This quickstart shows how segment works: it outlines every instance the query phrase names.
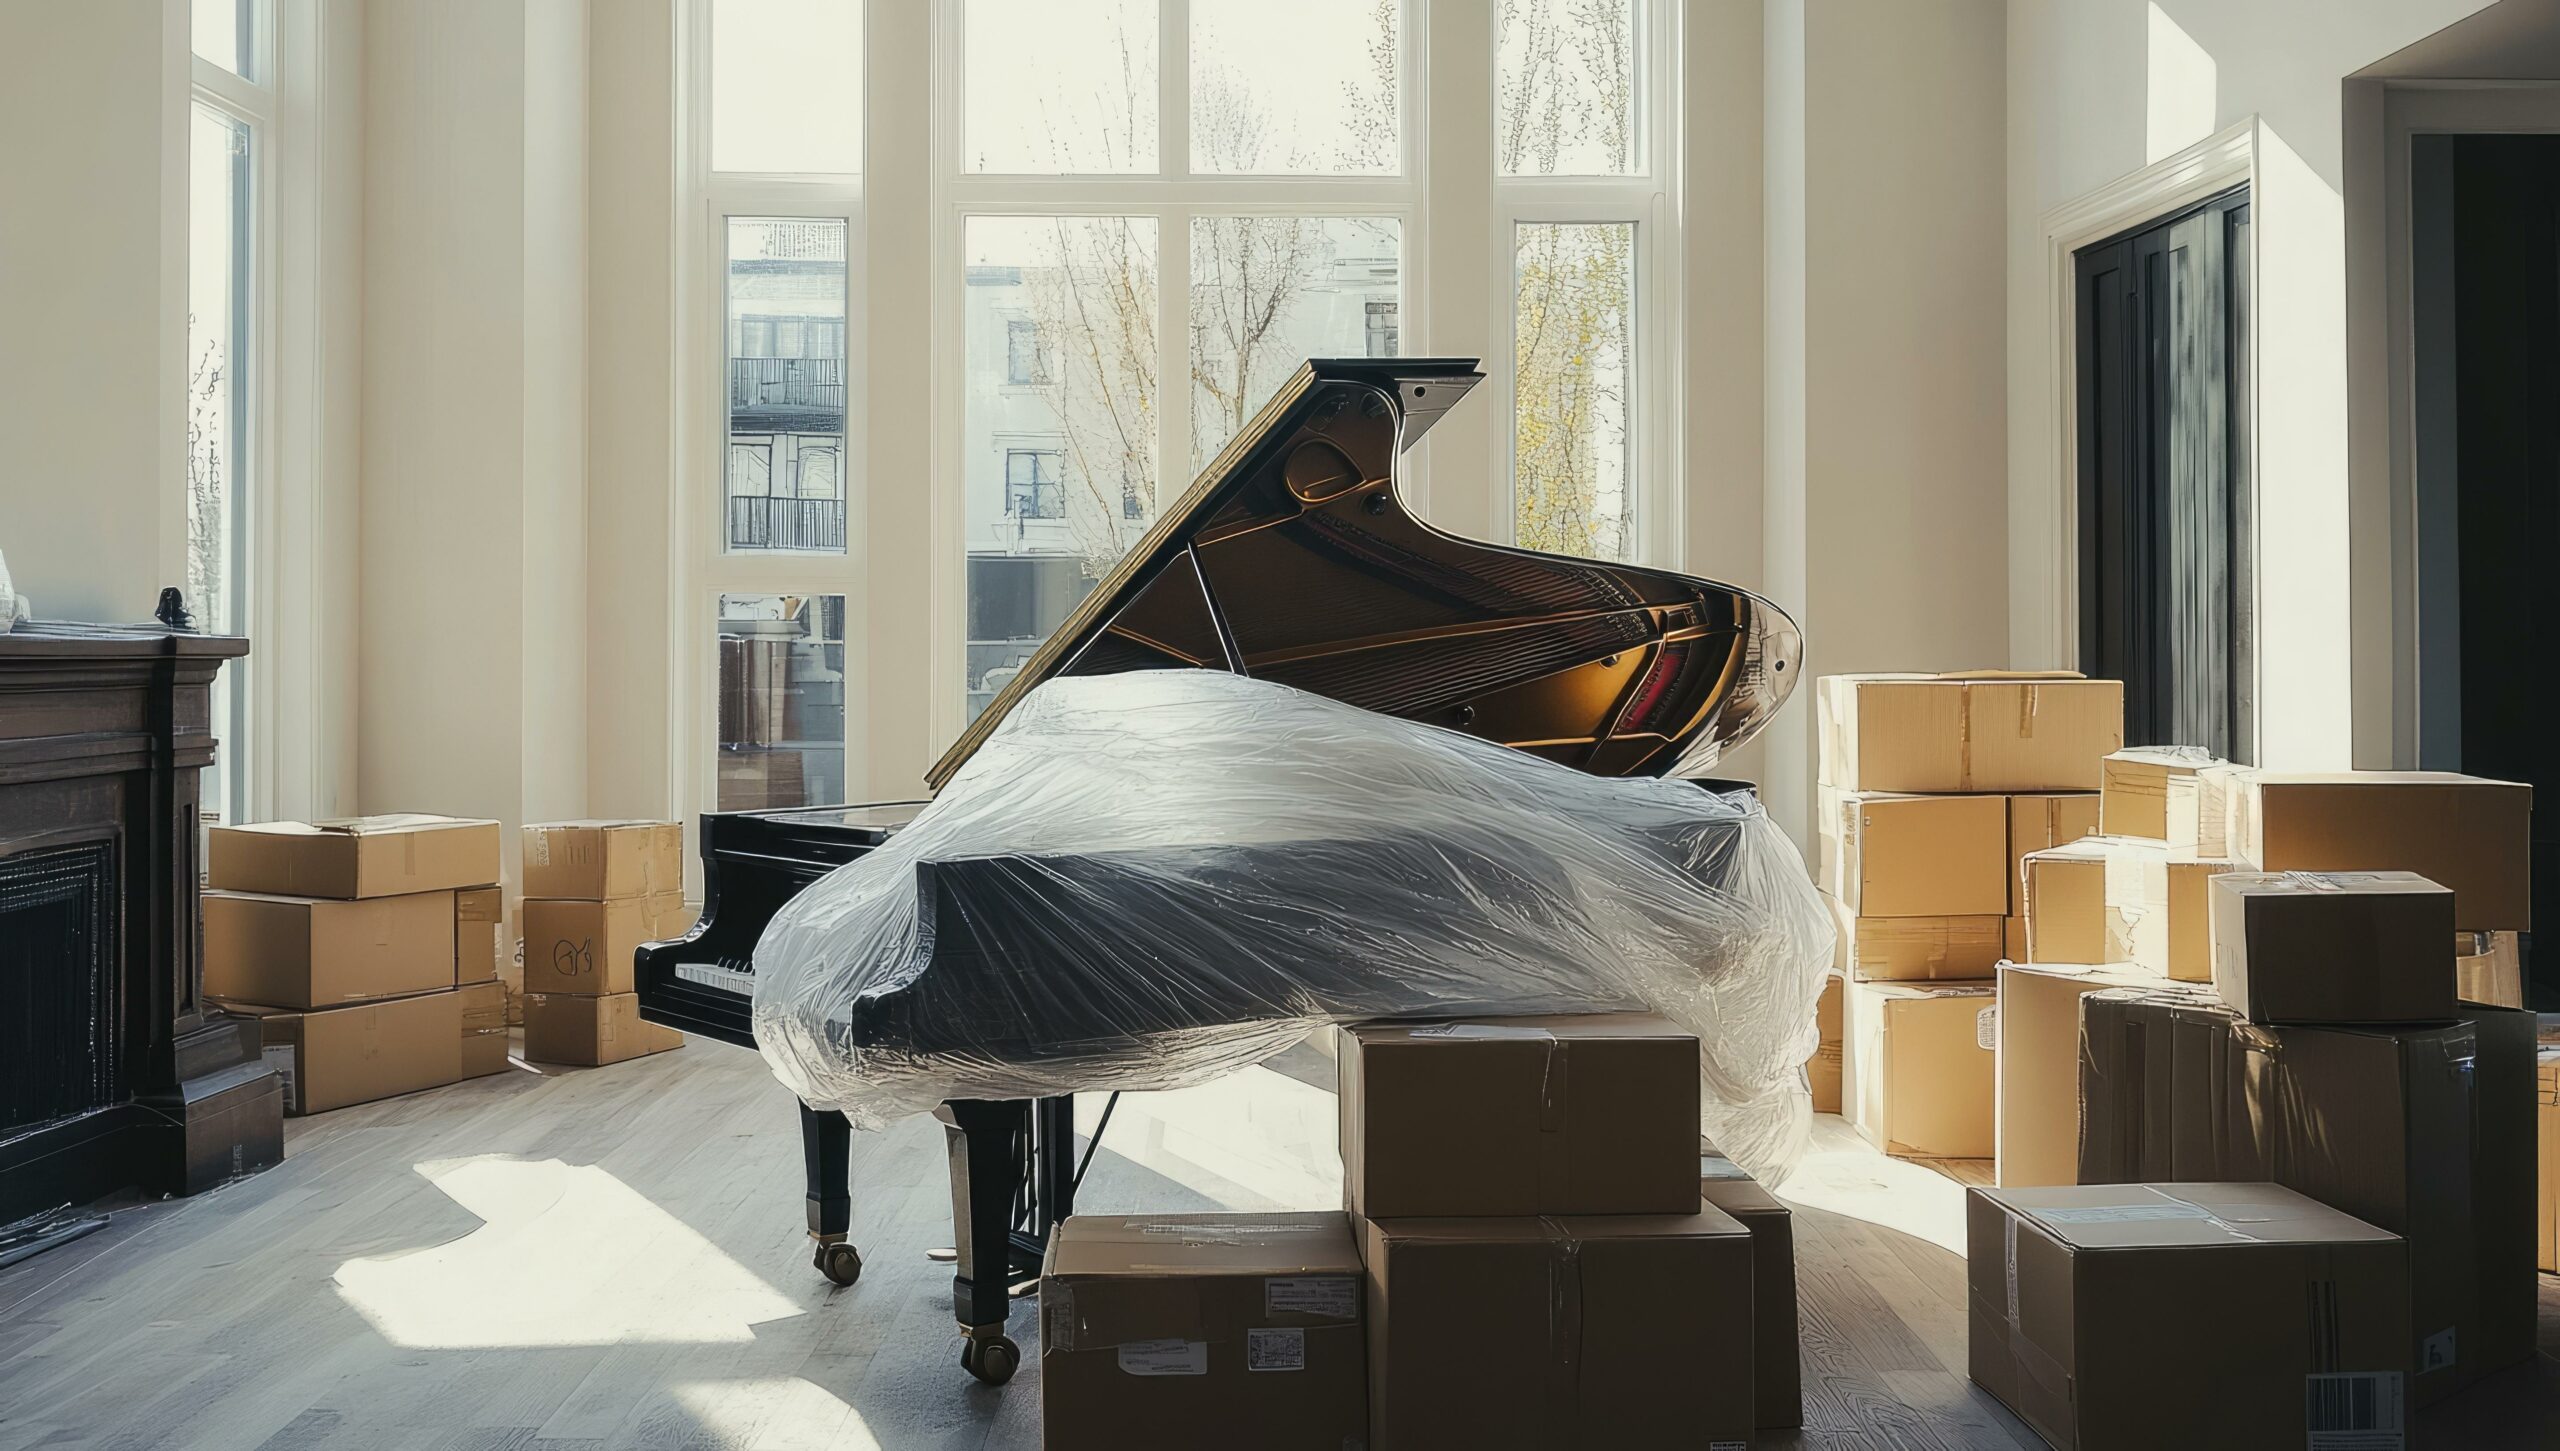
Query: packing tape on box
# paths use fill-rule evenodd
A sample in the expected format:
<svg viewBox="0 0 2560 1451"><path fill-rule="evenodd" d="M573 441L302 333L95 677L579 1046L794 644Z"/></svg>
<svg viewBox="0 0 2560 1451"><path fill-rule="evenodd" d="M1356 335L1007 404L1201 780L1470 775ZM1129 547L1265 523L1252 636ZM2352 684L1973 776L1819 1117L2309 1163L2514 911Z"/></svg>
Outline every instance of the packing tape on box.
<svg viewBox="0 0 2560 1451"><path fill-rule="evenodd" d="M1579 1415L1583 1320L1583 1302L1578 1241L1556 1218L1542 1215L1539 1220L1550 1252L1548 1262L1548 1359L1541 1445L1564 1446L1575 1444Z"/></svg>

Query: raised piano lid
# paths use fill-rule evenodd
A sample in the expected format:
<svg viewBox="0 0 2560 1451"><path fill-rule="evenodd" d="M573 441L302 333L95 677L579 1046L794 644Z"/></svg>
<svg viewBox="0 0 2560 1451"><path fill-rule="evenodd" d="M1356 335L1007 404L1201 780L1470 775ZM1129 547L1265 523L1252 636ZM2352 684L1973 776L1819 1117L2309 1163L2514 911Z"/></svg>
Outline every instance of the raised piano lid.
<svg viewBox="0 0 2560 1451"><path fill-rule="evenodd" d="M1096 587L930 771L927 780L939 790L1029 689L1054 676L1187 667L1234 670L1389 714L1455 728L1603 775L1703 775L1771 718L1800 673L1800 633L1786 613L1746 589L1666 571L1488 544L1444 533L1408 513L1397 491L1396 460L1483 378L1472 359L1315 359L1300 368Z"/></svg>

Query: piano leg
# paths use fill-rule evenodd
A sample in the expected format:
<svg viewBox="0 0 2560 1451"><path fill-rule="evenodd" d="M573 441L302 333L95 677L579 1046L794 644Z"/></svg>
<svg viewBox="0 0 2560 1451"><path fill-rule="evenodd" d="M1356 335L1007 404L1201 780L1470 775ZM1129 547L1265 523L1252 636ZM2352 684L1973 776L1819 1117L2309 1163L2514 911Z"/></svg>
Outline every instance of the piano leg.
<svg viewBox="0 0 2560 1451"><path fill-rule="evenodd" d="M1032 1121L1031 1101L953 1101L946 1104L953 1130L948 1136L957 1259L953 1305L964 1335L962 1366L986 1384L1004 1384L1019 1366L1020 1348L1004 1334L1011 1296L1015 1207L1024 1187L1023 1158Z"/></svg>
<svg viewBox="0 0 2560 1451"><path fill-rule="evenodd" d="M812 1265L836 1285L849 1286L859 1278L863 1262L850 1239L850 1122L839 1112L815 1109L804 1102L799 1105L807 1191L806 1206L808 1230L815 1245Z"/></svg>

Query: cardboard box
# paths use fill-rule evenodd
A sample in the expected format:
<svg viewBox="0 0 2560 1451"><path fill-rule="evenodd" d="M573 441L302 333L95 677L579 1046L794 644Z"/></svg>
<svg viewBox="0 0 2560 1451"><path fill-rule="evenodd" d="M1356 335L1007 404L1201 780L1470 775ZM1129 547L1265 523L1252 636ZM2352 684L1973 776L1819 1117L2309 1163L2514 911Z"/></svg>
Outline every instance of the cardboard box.
<svg viewBox="0 0 2560 1451"><path fill-rule="evenodd" d="M636 950L656 937L657 914L664 906L645 897L610 901L528 899L523 902L524 945L523 990L529 994L570 993L601 995L633 992L636 985Z"/></svg>
<svg viewBox="0 0 2560 1451"><path fill-rule="evenodd" d="M321 900L209 890L202 894L203 984L205 993L231 1001L289 1008L324 1008L451 988L454 984L455 894L443 891L356 900Z"/></svg>
<svg viewBox="0 0 2560 1451"><path fill-rule="evenodd" d="M2066 673L1972 673L1941 675L1842 675L1821 677L1817 685L1820 780L1839 789L1930 793L2092 791L2100 786L2099 760L2122 747L2122 685Z"/></svg>
<svg viewBox="0 0 2560 1451"><path fill-rule="evenodd" d="M1753 1399L1755 1425L1762 1429L1790 1429L1802 1426L1802 1411L1799 1316L1791 1210L1710 1143L1702 1140L1700 1160L1701 1194L1706 1203L1730 1216L1750 1234L1753 1253L1754 1390Z"/></svg>
<svg viewBox="0 0 2560 1451"><path fill-rule="evenodd" d="M2148 974L2122 967L2002 963L1998 974L1996 1033L1995 1179L2003 1188L2077 1183L2080 1128L2081 997L2094 991L2140 985Z"/></svg>
<svg viewBox="0 0 2560 1451"><path fill-rule="evenodd" d="M494 884L500 879L499 825L495 821L402 813L306 823L283 822L211 827L207 832L206 886L223 890L332 899L371 898Z"/></svg>
<svg viewBox="0 0 2560 1451"><path fill-rule="evenodd" d="M1367 1371L1362 1319L1364 1274L1345 1215L1289 1213L1253 1215L1074 1216L1052 1232L1041 1284L1041 1442L1052 1451L1194 1444L1286 1451L1290 1448L1354 1446L1367 1436Z"/></svg>
<svg viewBox="0 0 2560 1451"><path fill-rule="evenodd" d="M2005 915L2007 908L2008 799L1995 796L1928 796L1835 792L1834 852L1826 858L1823 885L1857 916L1880 917Z"/></svg>
<svg viewBox="0 0 2560 1451"><path fill-rule="evenodd" d="M681 891L671 891L654 894L647 899L650 941L669 941L682 937L696 922L696 914L686 907Z"/></svg>
<svg viewBox="0 0 2560 1451"><path fill-rule="evenodd" d="M528 1061L579 1066L601 1066L680 1047L684 1040L681 1032L641 1020L636 995L628 993L606 995L527 993L523 1001L524 1054Z"/></svg>
<svg viewBox="0 0 2560 1451"><path fill-rule="evenodd" d="M1835 960L1844 974L1865 981L1987 980L2005 947L2005 919L1991 916L1866 918L1854 915L1835 898L1830 898L1836 935Z"/></svg>
<svg viewBox="0 0 2560 1451"><path fill-rule="evenodd" d="M461 1054L459 1077L466 1080L505 1071L508 1067L510 1046L504 985L494 980L456 988L460 1022Z"/></svg>
<svg viewBox="0 0 2560 1451"><path fill-rule="evenodd" d="M2225 762L2219 762L2196 771L2194 779L2195 821L2195 851L2201 857L2235 859L2229 830L2233 799L2243 782L2252 772L2252 768Z"/></svg>
<svg viewBox="0 0 2560 1451"><path fill-rule="evenodd" d="M2024 962L2030 960L2027 944L2026 919L2022 916L2003 919L2003 959L2009 961Z"/></svg>
<svg viewBox="0 0 2560 1451"><path fill-rule="evenodd" d="M2212 980L2218 996L2242 1016L2261 1023L2412 1022L2456 1017L2455 975L2446 945L2452 937L2453 894L2434 883L2407 872L2273 874L2236 872L2219 875L2209 886Z"/></svg>
<svg viewBox="0 0 2560 1451"><path fill-rule="evenodd" d="M523 895L529 898L611 900L683 891L683 831L677 823L627 820L582 820L522 826Z"/></svg>
<svg viewBox="0 0 2560 1451"><path fill-rule="evenodd" d="M1748 1232L1724 1212L1701 1204L1689 1214L1376 1220L1359 1223L1367 1283L1371 1451L1508 1451L1561 1446L1747 1448L1754 1430L1753 1246Z"/></svg>
<svg viewBox="0 0 2560 1451"><path fill-rule="evenodd" d="M2530 1166L2520 1154L2475 1152L2472 1146L2519 1142L2529 1134L2533 1022L2529 1014L2482 1008L2470 1022L2409 1026L2261 1027L2217 1006L2105 991L2084 999L2083 1182L2112 1177L2111 1165L2142 1173L2168 1165L2180 1180L2271 1180L2405 1237L2412 1272L2411 1402L2421 1406L2532 1354Z"/></svg>
<svg viewBox="0 0 2560 1451"><path fill-rule="evenodd" d="M1995 1151L1996 984L1988 981L1958 984L1852 982L1847 991L1847 1046L1843 1093L1853 1120L1862 1135L1891 1155L1928 1158L1992 1158Z"/></svg>
<svg viewBox="0 0 2560 1451"><path fill-rule="evenodd" d="M2105 757L2101 767L2101 831L2110 836L2146 838L2193 850L2199 837L2197 776L2202 770L2224 763L2199 746L2130 748Z"/></svg>
<svg viewBox="0 0 2560 1451"><path fill-rule="evenodd" d="M2268 1184L2170 1184L1970 1190L1966 1196L1970 1377L2062 1451L2142 1451L2208 1445L2268 1450L2403 1446L2407 1363L2403 1341L2411 1276L2397 1237L2291 1191Z"/></svg>
<svg viewBox="0 0 2560 1451"><path fill-rule="evenodd" d="M2519 936L2513 932L2457 932L2454 951L2456 995L2459 1002L2510 1008L2525 1007Z"/></svg>
<svg viewBox="0 0 2560 1451"><path fill-rule="evenodd" d="M1826 976L1815 1010L1818 1044L1815 1054L1806 1064L1813 1111L1819 1113L1840 1113L1842 1109L1843 1024L1842 1017L1843 977L1835 973Z"/></svg>
<svg viewBox="0 0 2560 1451"><path fill-rule="evenodd" d="M1344 1029L1337 1043L1339 1135L1347 1205L1367 1218L1455 1215L1616 1214L1672 1213L1693 1208L1697 1200L1692 1158L1699 1120L1700 1062L1697 1038L1665 1020L1642 1014L1605 1014L1471 1022L1358 1024Z"/></svg>
<svg viewBox="0 0 2560 1451"><path fill-rule="evenodd" d="M2108 836L2106 851L2105 962L2129 962L2180 982L2211 982L2213 965L2207 889L2212 878L2235 868L2231 861L2198 859L2165 843Z"/></svg>
<svg viewBox="0 0 2560 1451"><path fill-rule="evenodd" d="M226 1003L229 1011L259 1020L265 1060L276 1072L283 1089L285 1114L301 1116L455 1083L462 1077L461 998L451 988L401 999L318 1010L296 1010Z"/></svg>
<svg viewBox="0 0 2560 1451"><path fill-rule="evenodd" d="M2455 892L2455 928L2467 931L2530 930L2529 829L2531 787L2441 772L2248 773L2236 777L2229 805L2230 854L2261 871L2412 871Z"/></svg>
<svg viewBox="0 0 2560 1451"><path fill-rule="evenodd" d="M2538 1172L2536 1268L2545 1273L2560 1273L2560 1047L2546 1046L2537 1048L2536 1129Z"/></svg>
<svg viewBox="0 0 2560 1451"><path fill-rule="evenodd" d="M2101 797L2088 793L2040 793L2008 796L2009 834L2008 858L2004 871L2008 897L2007 916L2022 918L2026 912L2021 866L2027 854L2069 844L2098 832Z"/></svg>
<svg viewBox="0 0 2560 1451"><path fill-rule="evenodd" d="M454 981L457 986L498 981L502 952L511 957L513 944L506 942L503 891L493 886L458 890L455 894L455 954Z"/></svg>
<svg viewBox="0 0 2560 1451"><path fill-rule="evenodd" d="M2090 837L2025 855L2021 864L2026 923L2026 956L2037 962L2084 963L2108 961L2106 941L2106 838Z"/></svg>

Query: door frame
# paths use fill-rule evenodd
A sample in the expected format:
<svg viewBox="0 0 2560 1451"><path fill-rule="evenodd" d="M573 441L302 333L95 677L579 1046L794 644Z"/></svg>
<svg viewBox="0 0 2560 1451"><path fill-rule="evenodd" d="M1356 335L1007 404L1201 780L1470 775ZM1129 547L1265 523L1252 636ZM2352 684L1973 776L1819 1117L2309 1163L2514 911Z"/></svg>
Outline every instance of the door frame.
<svg viewBox="0 0 2560 1451"><path fill-rule="evenodd" d="M2033 421L2046 436L2024 464L2043 474L2012 494L2012 588L2031 608L2013 611L2012 654L2014 664L2076 667L2079 663L2079 453L2076 254L2081 248L2139 228L2242 184L2250 186L2253 207L2258 194L2258 119L2255 115L2043 214L2037 226L2044 269L2040 296L2043 377ZM2259 338L2260 290L2249 287L2248 336ZM2254 417L2260 390L2254 348L2245 385ZM2259 229L2253 226L2250 256L2240 260L2255 279ZM2252 478L2256 477L2256 434L2250 440ZM2254 551L2258 534L2253 517L2249 534Z"/></svg>

